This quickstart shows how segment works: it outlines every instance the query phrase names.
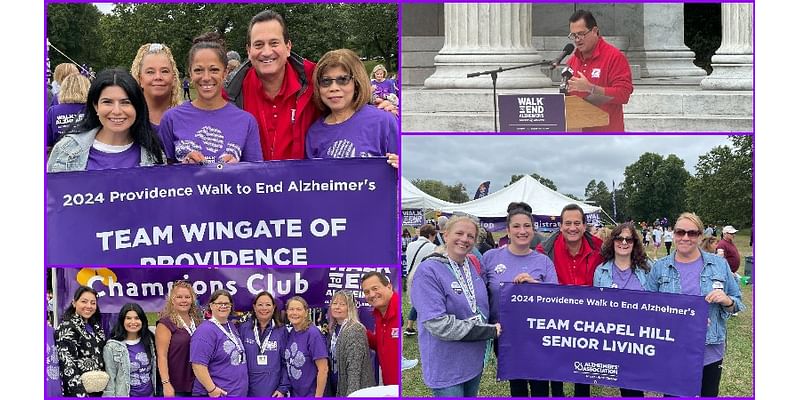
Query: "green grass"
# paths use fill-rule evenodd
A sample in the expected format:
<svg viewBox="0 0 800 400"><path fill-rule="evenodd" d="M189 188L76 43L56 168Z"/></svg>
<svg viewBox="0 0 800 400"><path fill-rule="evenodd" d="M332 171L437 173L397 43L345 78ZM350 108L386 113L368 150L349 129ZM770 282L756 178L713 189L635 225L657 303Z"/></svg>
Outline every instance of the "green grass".
<svg viewBox="0 0 800 400"><path fill-rule="evenodd" d="M753 285L742 286L742 297L747 309L728 320L727 347L720 389L720 397L750 397L754 395L753 384ZM479 393L483 397L509 397L508 382L496 382L496 360L493 360L484 370ZM403 397L431 397L431 391L424 384L422 378L422 368L421 364L414 368L403 372ZM419 359L417 336L403 338L403 354L405 358ZM735 243L741 254L744 264L744 256L753 254L749 244L749 232L740 232L735 239ZM594 397L613 397L619 395L618 389L593 385L590 393ZM407 312L410 308L408 293L403 295L403 309ZM573 389L571 384L566 384L565 389L566 395L571 396ZM660 394L647 392L647 396L660 396ZM662 246L660 256L666 255ZM743 273L743 264L739 272Z"/></svg>

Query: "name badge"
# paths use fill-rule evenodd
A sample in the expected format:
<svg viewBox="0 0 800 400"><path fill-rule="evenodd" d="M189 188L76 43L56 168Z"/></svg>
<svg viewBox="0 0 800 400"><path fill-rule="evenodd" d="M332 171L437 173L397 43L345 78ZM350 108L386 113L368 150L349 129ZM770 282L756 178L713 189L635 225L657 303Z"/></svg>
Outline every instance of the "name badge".
<svg viewBox="0 0 800 400"><path fill-rule="evenodd" d="M257 365L268 365L268 360L267 355L257 355Z"/></svg>
<svg viewBox="0 0 800 400"><path fill-rule="evenodd" d="M451 285L451 289L455 291L457 295L458 294L462 294L463 290L461 286L458 282L452 282Z"/></svg>
<svg viewBox="0 0 800 400"><path fill-rule="evenodd" d="M723 282L718 280L714 280L712 284L712 289L720 289L720 290L724 288L724 286Z"/></svg>

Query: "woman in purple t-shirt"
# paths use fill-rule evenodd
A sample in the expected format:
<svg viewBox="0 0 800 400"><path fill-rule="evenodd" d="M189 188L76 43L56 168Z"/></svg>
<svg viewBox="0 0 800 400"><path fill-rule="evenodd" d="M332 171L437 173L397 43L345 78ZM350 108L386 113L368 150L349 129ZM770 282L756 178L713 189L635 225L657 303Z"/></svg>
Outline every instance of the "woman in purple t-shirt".
<svg viewBox="0 0 800 400"><path fill-rule="evenodd" d="M197 90L197 98L167 111L162 118L159 131L167 158L173 161L185 163L235 163L241 161L263 161L257 122L251 114L226 101L222 94L224 80L226 73L227 58L223 42L218 33L206 33L194 39L194 43L189 52L188 62L191 79Z"/></svg>
<svg viewBox="0 0 800 400"><path fill-rule="evenodd" d="M196 296L190 283L183 281L178 281L173 284L164 308L159 315L159 319L156 325L155 340L159 380L163 387L163 397L190 397L195 377L189 359L190 340L198 325L202 322L196 301Z"/></svg>
<svg viewBox="0 0 800 400"><path fill-rule="evenodd" d="M77 124L69 128L64 136L54 146L48 159L47 172L58 172L109 169L163 164L164 160L161 149L161 143L148 121L147 107L140 86L127 71L120 69L109 69L99 73L91 85L87 97L84 118Z"/></svg>
<svg viewBox="0 0 800 400"><path fill-rule="evenodd" d="M388 77L386 68L382 64L378 64L373 69L370 75L372 91L372 103L377 105L384 101L388 101L395 106L399 106L399 89L396 80Z"/></svg>
<svg viewBox="0 0 800 400"><path fill-rule="evenodd" d="M309 306L302 297L296 296L288 300L286 304L287 318L291 325L285 350L283 356L286 363L291 387L291 397L322 397L324 393L328 374L328 353L324 339L319 329L311 323L309 316Z"/></svg>
<svg viewBox="0 0 800 400"><path fill-rule="evenodd" d="M362 62L353 51L346 49L329 51L317 63L312 79L316 82L313 100L323 115L309 129L306 136L306 157L314 158L388 157L387 163L397 168L398 164L397 148L399 130L397 117L389 112L383 111L369 104L371 95L371 86Z"/></svg>
<svg viewBox="0 0 800 400"><path fill-rule="evenodd" d="M105 397L153 397L155 389L156 375L153 335L148 328L148 320L143 310L138 304L128 303L121 308L110 338L103 349L103 356L107 372L110 378L103 395Z"/></svg>
<svg viewBox="0 0 800 400"><path fill-rule="evenodd" d="M64 78L58 97L58 104L51 106L47 112L47 146L49 151L64 132L68 126L75 123L83 118L85 105L88 93L91 83L88 78L78 73L75 73Z"/></svg>

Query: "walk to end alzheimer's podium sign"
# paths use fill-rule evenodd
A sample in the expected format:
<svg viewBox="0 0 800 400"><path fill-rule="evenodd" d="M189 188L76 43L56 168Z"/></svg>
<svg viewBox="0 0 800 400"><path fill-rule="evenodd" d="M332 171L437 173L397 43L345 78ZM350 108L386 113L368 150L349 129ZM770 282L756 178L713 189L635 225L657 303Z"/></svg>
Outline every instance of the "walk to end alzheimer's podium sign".
<svg viewBox="0 0 800 400"><path fill-rule="evenodd" d="M397 170L388 166L384 157L355 159L279 161L222 165L177 165L47 174L47 264L52 265L103 265L116 264L167 265L296 265L327 264L350 265L385 265L397 263Z"/></svg>
<svg viewBox="0 0 800 400"><path fill-rule="evenodd" d="M708 306L703 297L587 287L504 283L500 291L500 310L499 321L503 329L498 342L498 380L530 379L563 381L601 385L665 393L682 396L698 396L700 392L707 319Z"/></svg>
<svg viewBox="0 0 800 400"><path fill-rule="evenodd" d="M564 132L566 128L565 98L563 94L528 94L524 95L498 95L500 131L507 132L552 131Z"/></svg>

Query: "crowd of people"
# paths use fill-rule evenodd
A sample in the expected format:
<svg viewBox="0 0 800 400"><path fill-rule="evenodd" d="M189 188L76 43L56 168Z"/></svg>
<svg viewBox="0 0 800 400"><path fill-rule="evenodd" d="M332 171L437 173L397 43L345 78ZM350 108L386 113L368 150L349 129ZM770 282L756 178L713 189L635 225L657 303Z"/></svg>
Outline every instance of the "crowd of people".
<svg viewBox="0 0 800 400"><path fill-rule="evenodd" d="M507 243L483 252L476 249L490 232L485 232L474 217L461 215L438 218L438 227L428 223L419 228L419 238L407 243L406 256L411 307L404 333L408 336L417 335L425 385L437 396L477 397L486 361L497 341L503 341L502 327L499 321L499 283L593 286L597 287L703 296L709 304L709 324L705 339L704 368L697 372L702 378L701 397L718 396L726 344L726 320L744 308L738 279L733 274L740 264L732 237L736 230L728 225L722 230L728 232L727 243L708 252L702 248L704 224L695 213L683 212L672 226L662 231L659 226L658 242L674 244L675 250L655 260L647 256L642 226L629 222L588 231L585 213L577 204L569 204L562 209L560 229L534 245L537 235L530 206L522 201L508 205L506 223ZM514 397L561 397L565 395L563 382L535 380L510 380L508 393ZM590 384L574 383L574 397L590 397ZM644 397L644 391L620 388L621 397ZM433 244L439 236L441 245ZM727 254L736 255L728 260Z"/></svg>
<svg viewBox="0 0 800 400"><path fill-rule="evenodd" d="M385 274L378 272L368 272L360 278L364 296L373 309L375 329L367 328L360 321L355 293L345 290L336 291L330 298L324 330L317 326L311 315L309 304L300 295L289 298L283 308L271 293L265 291L254 295L250 312L240 320L233 315L236 306L230 292L221 288L210 295L205 315L201 313L196 294L191 283L179 280L173 284L152 334L147 316L140 305L133 303L123 304L109 335L102 328L98 292L87 286L78 287L54 334L62 392L57 394L69 397L314 397L345 397L359 390L381 385L399 385L398 319L399 299ZM375 374L371 349L375 351L380 373Z"/></svg>
<svg viewBox="0 0 800 400"><path fill-rule="evenodd" d="M130 70L110 69L100 71L91 81L81 75L73 63L60 64L54 69L52 87L53 100L48 111L48 172L79 171L179 163L227 163L316 158L387 157L389 164L397 168L399 132L398 101L399 90L396 80L388 78L386 68L379 64L372 71L372 81L359 57L349 49L330 50L316 64L294 53L287 26L280 14L267 10L254 16L249 23L246 45L248 60L240 65L237 52L228 52L219 34L214 32L202 34L194 39L186 61L187 76L181 81L177 64L168 46L157 43L143 44L133 58ZM190 86L195 87L196 95L192 100Z"/></svg>

